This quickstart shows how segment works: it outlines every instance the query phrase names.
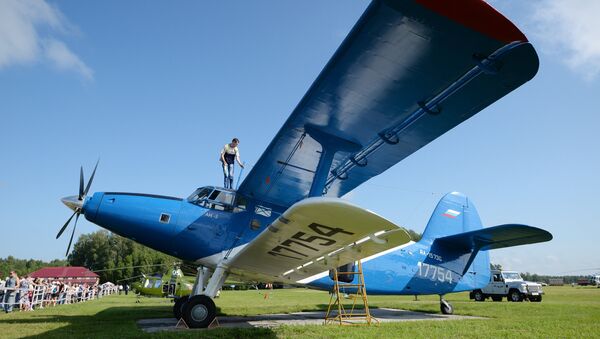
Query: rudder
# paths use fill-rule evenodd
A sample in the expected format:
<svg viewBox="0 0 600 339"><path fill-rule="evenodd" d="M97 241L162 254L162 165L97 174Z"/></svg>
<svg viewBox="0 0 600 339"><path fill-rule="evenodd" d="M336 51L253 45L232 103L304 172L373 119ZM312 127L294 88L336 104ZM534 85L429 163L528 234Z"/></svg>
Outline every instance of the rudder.
<svg viewBox="0 0 600 339"><path fill-rule="evenodd" d="M465 194L457 192L452 192L445 195L438 203L425 229L421 240L430 244L437 238L466 232L476 230L482 228L482 224L477 211L475 207Z"/></svg>

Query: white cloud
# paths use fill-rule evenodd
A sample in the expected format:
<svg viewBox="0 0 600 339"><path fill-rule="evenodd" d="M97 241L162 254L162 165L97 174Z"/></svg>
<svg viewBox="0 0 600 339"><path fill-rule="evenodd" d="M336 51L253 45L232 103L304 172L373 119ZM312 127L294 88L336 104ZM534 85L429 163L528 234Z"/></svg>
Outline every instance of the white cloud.
<svg viewBox="0 0 600 339"><path fill-rule="evenodd" d="M63 42L54 39L50 39L44 43L45 55L51 61L60 69L64 69L66 70L71 69L77 71L85 78L89 80L93 80L93 71L74 54L73 54Z"/></svg>
<svg viewBox="0 0 600 339"><path fill-rule="evenodd" d="M60 70L68 70L77 72L86 79L91 80L93 76L93 71L61 41L55 37L56 33L65 33L69 24L60 11L43 0L0 0L0 70L13 65L22 65L31 64L41 61L48 61Z"/></svg>
<svg viewBox="0 0 600 339"><path fill-rule="evenodd" d="M567 65L573 70L583 75L590 80L596 77L600 71L600 21L598 17L600 10L600 1L594 0L544 0L536 8L532 19L537 25L536 34L540 36L547 48L551 48L553 51L565 53Z"/></svg>

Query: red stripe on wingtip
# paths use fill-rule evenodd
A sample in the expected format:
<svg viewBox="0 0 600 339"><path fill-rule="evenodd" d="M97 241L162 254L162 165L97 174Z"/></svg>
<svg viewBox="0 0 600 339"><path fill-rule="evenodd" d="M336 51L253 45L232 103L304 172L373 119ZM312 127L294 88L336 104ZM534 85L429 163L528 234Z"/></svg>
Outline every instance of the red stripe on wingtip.
<svg viewBox="0 0 600 339"><path fill-rule="evenodd" d="M507 43L515 41L528 41L525 35L510 21L487 3L481 0L416 0L416 2L429 9L467 27L497 40Z"/></svg>

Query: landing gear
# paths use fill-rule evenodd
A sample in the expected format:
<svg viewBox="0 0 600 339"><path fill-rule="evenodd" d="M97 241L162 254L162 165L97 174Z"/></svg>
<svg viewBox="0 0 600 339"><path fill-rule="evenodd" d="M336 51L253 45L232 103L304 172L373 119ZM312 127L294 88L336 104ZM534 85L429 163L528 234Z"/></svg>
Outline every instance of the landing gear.
<svg viewBox="0 0 600 339"><path fill-rule="evenodd" d="M216 295L218 291L222 286L228 274L226 266L219 264L211 275L209 269L205 267L199 267L195 283L193 288L192 295L180 298L176 300L173 310L174 315L178 319L183 318L188 327L193 328L206 328L212 323L216 316L216 307L213 299ZM210 279L204 279L210 276Z"/></svg>
<svg viewBox="0 0 600 339"><path fill-rule="evenodd" d="M187 325L191 328L207 328L216 316L216 307L212 299L205 295L197 295L189 298L187 302L183 306L182 311L183 317Z"/></svg>
<svg viewBox="0 0 600 339"><path fill-rule="evenodd" d="M186 295L175 300L175 302L173 308L173 313L175 318L178 319L182 318L182 314L183 306L188 300L189 298L190 297Z"/></svg>
<svg viewBox="0 0 600 339"><path fill-rule="evenodd" d="M440 309L442 314L450 315L453 314L453 309L452 305L448 302L440 295Z"/></svg>

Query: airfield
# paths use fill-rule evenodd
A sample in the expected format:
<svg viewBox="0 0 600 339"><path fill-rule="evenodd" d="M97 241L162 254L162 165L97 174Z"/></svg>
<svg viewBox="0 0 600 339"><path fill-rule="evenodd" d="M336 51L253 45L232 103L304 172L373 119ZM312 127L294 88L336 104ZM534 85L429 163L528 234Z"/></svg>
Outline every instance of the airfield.
<svg viewBox="0 0 600 339"><path fill-rule="evenodd" d="M51 337L162 337L189 337L240 338L341 337L345 338L436 337L502 337L587 338L600 337L600 288L563 286L559 287L545 287L546 295L541 303L519 302L479 302L469 301L467 293L450 294L445 297L455 306L455 315L467 317L440 322L439 302L437 296L420 296L416 302L412 296L369 296L372 309L400 309L423 315L419 321L385 322L374 326L304 325L283 325L260 327L233 328L228 326L212 329L182 329L146 333L139 324L142 319L162 319L171 317L172 305L169 300L157 298L141 298L139 304L135 295L116 295L82 304L67 305L27 312L0 315L0 333L3 338L30 337L38 336ZM252 320L261 314L289 314L293 320L296 312L323 312L327 306L328 293L303 289L273 290L266 299L263 291L224 291L216 301L220 318L247 317Z"/></svg>

